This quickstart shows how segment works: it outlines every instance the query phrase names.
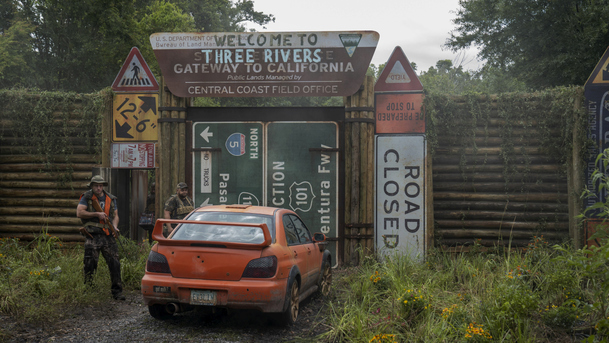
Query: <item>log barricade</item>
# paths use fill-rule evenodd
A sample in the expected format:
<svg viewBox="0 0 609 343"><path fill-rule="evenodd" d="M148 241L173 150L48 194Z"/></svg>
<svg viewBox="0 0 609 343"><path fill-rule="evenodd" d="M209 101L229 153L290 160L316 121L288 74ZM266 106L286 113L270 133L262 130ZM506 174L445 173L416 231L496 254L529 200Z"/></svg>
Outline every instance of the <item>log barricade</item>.
<svg viewBox="0 0 609 343"><path fill-rule="evenodd" d="M484 116L467 113L468 106L463 99L455 98L455 106L460 114L454 124L437 126L437 145L433 154L433 194L434 222L436 245L449 250L461 249L466 246L476 243L488 246L498 245L516 247L526 246L534 236L543 236L546 241L557 243L568 240L570 234L569 183L565 162L548 152L548 147L543 145L543 130L558 137L561 133L560 125L550 124L540 128L541 118L536 118L534 114L551 111L542 101L529 101L526 119L508 120L499 114L497 98L493 97L490 103L486 102L490 111Z"/></svg>
<svg viewBox="0 0 609 343"><path fill-rule="evenodd" d="M38 107L35 121L28 117L30 113L13 113L5 106L0 112L0 238L15 237L23 241L31 241L43 232L56 237L69 244L85 241L78 230L82 225L80 220L76 216L76 208L80 195L85 191L92 176L92 168L100 165L100 135L101 128L98 117L100 109L91 110L84 107L82 100L76 99L66 106L66 102L60 103L61 110L46 109L48 102L43 105L34 104L43 96L33 94L20 99L33 104L32 108ZM30 126L31 130L22 131L25 126ZM33 132L32 137L26 135Z"/></svg>
<svg viewBox="0 0 609 343"><path fill-rule="evenodd" d="M373 94L374 82L373 77L367 76L359 91L345 99L345 227L342 237L344 253L339 263L345 263L349 265L359 265L359 254L368 255L374 253L374 226L373 222L374 212L374 123L374 98Z"/></svg>

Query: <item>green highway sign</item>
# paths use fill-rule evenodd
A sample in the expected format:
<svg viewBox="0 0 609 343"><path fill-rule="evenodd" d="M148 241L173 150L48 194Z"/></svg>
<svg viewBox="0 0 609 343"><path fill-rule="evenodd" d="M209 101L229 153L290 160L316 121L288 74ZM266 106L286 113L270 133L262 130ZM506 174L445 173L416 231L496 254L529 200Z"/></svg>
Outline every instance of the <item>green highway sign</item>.
<svg viewBox="0 0 609 343"><path fill-rule="evenodd" d="M193 198L196 206L226 204L241 204L262 205L263 197L263 162L262 149L263 123L257 122L215 122L211 123L193 123Z"/></svg>
<svg viewBox="0 0 609 343"><path fill-rule="evenodd" d="M302 218L312 232L322 232L329 238L336 238L338 225L338 126L332 122L273 122L268 124L267 131L267 205L292 209ZM333 256L337 256L336 245L335 241L331 241L328 247Z"/></svg>
<svg viewBox="0 0 609 343"><path fill-rule="evenodd" d="M337 124L332 122L197 122L193 124L193 197L196 206L226 204L246 204L278 207L292 209L303 219L312 233L319 232L323 233L329 238L338 238L338 202L339 182L338 141L339 133ZM336 240L331 240L327 247L333 255L337 257Z"/></svg>

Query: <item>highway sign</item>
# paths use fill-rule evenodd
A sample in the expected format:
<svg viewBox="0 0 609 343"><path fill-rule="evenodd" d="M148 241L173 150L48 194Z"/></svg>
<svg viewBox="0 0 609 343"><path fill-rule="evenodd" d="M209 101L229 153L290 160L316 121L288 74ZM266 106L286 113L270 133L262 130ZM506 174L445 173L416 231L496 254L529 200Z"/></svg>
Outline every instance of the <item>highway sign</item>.
<svg viewBox="0 0 609 343"><path fill-rule="evenodd" d="M222 122L204 123L198 122L193 125L193 196L196 206L226 204L241 204L262 205L263 197L263 163L262 148L263 124L259 122Z"/></svg>
<svg viewBox="0 0 609 343"><path fill-rule="evenodd" d="M328 238L338 238L338 232L338 136L338 126L332 122L273 122L268 124L266 149L267 153L267 174L266 178L267 192L267 205L292 209L301 216L311 231L324 233ZM331 241L327 248L336 256L336 241Z"/></svg>

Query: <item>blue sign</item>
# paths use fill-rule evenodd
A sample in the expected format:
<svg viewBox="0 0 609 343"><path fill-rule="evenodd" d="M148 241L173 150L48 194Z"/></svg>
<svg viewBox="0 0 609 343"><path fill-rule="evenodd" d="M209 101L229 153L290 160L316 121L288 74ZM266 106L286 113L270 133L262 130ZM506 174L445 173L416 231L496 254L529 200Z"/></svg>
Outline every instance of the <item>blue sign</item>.
<svg viewBox="0 0 609 343"><path fill-rule="evenodd" d="M599 191L598 184L595 184L592 175L597 168L606 175L607 171L602 163L596 164L598 154L609 148L609 48L608 48L593 71L585 85L585 89L586 107L588 111L588 137L593 143L588 149L586 171L586 188L596 193L596 197L589 197L584 200L584 208L594 205L597 201L604 202L607 200L607 190ZM597 217L599 210L589 213L589 217Z"/></svg>

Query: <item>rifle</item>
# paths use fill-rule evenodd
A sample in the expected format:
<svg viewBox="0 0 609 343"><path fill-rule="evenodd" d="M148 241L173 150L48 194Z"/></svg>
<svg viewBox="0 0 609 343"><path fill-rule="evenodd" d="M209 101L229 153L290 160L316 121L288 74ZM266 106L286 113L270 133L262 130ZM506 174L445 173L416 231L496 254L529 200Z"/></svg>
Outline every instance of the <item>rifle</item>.
<svg viewBox="0 0 609 343"><path fill-rule="evenodd" d="M124 253L124 249L122 245L122 244L118 238L118 231L114 226L114 225L106 215L105 222L110 228L112 234L119 243ZM101 207L97 199L93 198L92 199L92 204L95 211L100 212L104 212L101 208Z"/></svg>

